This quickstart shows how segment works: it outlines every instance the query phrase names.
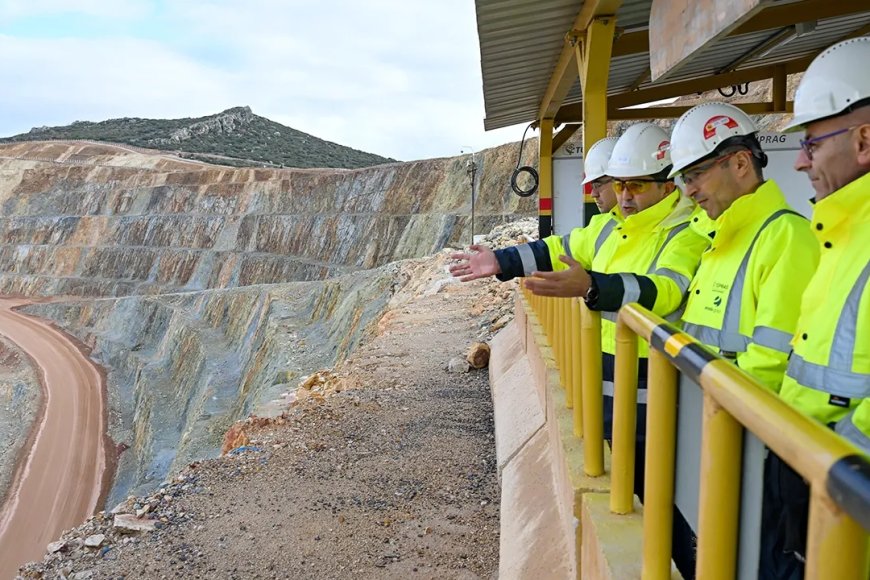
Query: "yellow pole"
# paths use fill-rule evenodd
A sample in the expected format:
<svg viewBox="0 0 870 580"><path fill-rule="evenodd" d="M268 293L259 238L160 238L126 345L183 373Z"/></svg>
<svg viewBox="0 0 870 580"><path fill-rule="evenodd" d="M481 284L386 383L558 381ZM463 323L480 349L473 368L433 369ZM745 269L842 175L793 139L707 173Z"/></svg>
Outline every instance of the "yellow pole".
<svg viewBox="0 0 870 580"><path fill-rule="evenodd" d="M567 365L566 357L567 349L567 332L566 327L567 323L567 319L564 308L567 301L563 298L555 298L558 321L558 331L557 345L559 356L559 368L560 384L564 390L567 388L567 375L566 371Z"/></svg>
<svg viewBox="0 0 870 580"><path fill-rule="evenodd" d="M847 580L865 580L870 577L870 552L868 542L868 535L859 524L832 503L830 498L822 488L822 485L812 485L807 544L805 580L824 580L828 579Z"/></svg>
<svg viewBox="0 0 870 580"><path fill-rule="evenodd" d="M742 427L727 411L716 402L709 393L704 392L703 423L701 454L697 576L706 580L731 580L735 579L736 567L741 479Z"/></svg>
<svg viewBox="0 0 870 580"><path fill-rule="evenodd" d="M622 319L618 319L616 333L615 386L611 472L610 508L613 513L625 514L633 512L633 484L635 468L635 448L638 366L638 339L636 335Z"/></svg>
<svg viewBox="0 0 870 580"><path fill-rule="evenodd" d="M576 340L576 336L572 327L572 303L576 300L572 298L563 299L563 309L565 342L563 354L565 378L566 402L566 407L573 410L574 402L573 375L573 370L576 363L573 352Z"/></svg>
<svg viewBox="0 0 870 580"><path fill-rule="evenodd" d="M544 297L544 308L545 312L547 341L551 348L553 346L554 328L554 322L555 318L554 313L554 299L549 297Z"/></svg>
<svg viewBox="0 0 870 580"><path fill-rule="evenodd" d="M550 298L553 309L553 330L550 343L553 353L559 378L559 385L563 384L562 375L563 377L563 363L561 355L561 318L559 315L559 298Z"/></svg>
<svg viewBox="0 0 870 580"><path fill-rule="evenodd" d="M545 335L546 341L549 345L550 341L549 316L549 299L545 297L541 297L541 312L540 314L541 318L541 322Z"/></svg>
<svg viewBox="0 0 870 580"><path fill-rule="evenodd" d="M587 475L595 477L604 474L603 453L603 403L601 361L601 327L600 314L589 310L584 304L581 308L583 385L582 391L584 460L584 470Z"/></svg>
<svg viewBox="0 0 870 580"><path fill-rule="evenodd" d="M671 576L671 564L676 442L677 371L666 355L655 349L650 349L648 390L643 529L644 533L642 578L652 580L669 580Z"/></svg>
<svg viewBox="0 0 870 580"><path fill-rule="evenodd" d="M571 370L572 380L571 389L573 393L573 434L578 437L583 437L582 402L582 352L580 301L572 297L571 302L571 330L573 337L571 357L573 362Z"/></svg>
<svg viewBox="0 0 870 580"><path fill-rule="evenodd" d="M584 42L576 45L578 69L583 95L583 137L584 151L588 151L595 142L607 136L607 90L616 18L604 16L593 19L586 30Z"/></svg>
<svg viewBox="0 0 870 580"><path fill-rule="evenodd" d="M539 164L538 171L539 175L538 186L539 212L539 237L544 238L552 234L553 218L553 141L554 119L542 118L539 123Z"/></svg>

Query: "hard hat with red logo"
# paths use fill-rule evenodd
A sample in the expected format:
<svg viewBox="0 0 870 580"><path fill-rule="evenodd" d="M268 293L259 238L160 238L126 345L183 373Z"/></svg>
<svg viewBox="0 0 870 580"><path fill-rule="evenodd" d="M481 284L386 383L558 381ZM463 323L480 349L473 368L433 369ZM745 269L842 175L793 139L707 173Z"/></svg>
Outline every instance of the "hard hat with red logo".
<svg viewBox="0 0 870 580"><path fill-rule="evenodd" d="M611 155L618 140L618 137L608 137L598 141L591 146L586 154L584 161L584 166L585 176L583 182L584 185L602 177L607 175L606 171Z"/></svg>
<svg viewBox="0 0 870 580"><path fill-rule="evenodd" d="M812 62L804 74L797 88L794 101L794 117L785 130L792 131L802 129L808 124L822 119L847 113L858 107L870 104L870 76L866 72L866 67L870 57L870 37L865 36L848 40L835 44L817 56Z"/></svg>
<svg viewBox="0 0 870 580"><path fill-rule="evenodd" d="M671 165L671 158L668 150L670 143L667 133L660 127L651 123L638 123L630 126L616 142L607 167L606 175L616 178L624 178L657 175L663 171Z"/></svg>
<svg viewBox="0 0 870 580"><path fill-rule="evenodd" d="M673 163L672 176L679 174L682 170L705 159L731 145L745 145L751 152L762 160L762 168L766 163L766 157L762 151L755 136L758 130L751 118L743 111L737 107L726 103L712 102L695 106L678 119L672 131L670 152Z"/></svg>

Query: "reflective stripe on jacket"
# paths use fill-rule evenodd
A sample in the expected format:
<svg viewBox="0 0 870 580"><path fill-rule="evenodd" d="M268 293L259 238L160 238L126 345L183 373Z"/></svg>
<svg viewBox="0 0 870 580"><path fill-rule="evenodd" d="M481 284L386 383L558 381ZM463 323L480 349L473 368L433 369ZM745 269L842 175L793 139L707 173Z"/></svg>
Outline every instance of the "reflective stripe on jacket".
<svg viewBox="0 0 870 580"><path fill-rule="evenodd" d="M615 209L608 213L593 216L585 228L576 228L564 236L553 235L541 240L497 250L495 254L501 269L501 274L496 276L499 280L506 281L515 277L528 276L535 271L560 271L568 268L558 257L568 254L586 268L590 268L595 254L622 218L620 213Z"/></svg>
<svg viewBox="0 0 870 580"><path fill-rule="evenodd" d="M819 266L803 296L791 357L780 394L785 401L824 424L836 424L836 430L870 454L870 173L854 181L816 204L810 230L816 235L821 252Z"/></svg>
<svg viewBox="0 0 870 580"><path fill-rule="evenodd" d="M786 368L791 339L796 326L801 296L815 270L819 255L817 244L810 231L809 222L790 208L777 184L768 179L753 193L739 197L716 221L717 230L712 245L703 255L698 271L689 289L688 302L683 317L683 329L717 352L735 359L738 366L777 392Z"/></svg>

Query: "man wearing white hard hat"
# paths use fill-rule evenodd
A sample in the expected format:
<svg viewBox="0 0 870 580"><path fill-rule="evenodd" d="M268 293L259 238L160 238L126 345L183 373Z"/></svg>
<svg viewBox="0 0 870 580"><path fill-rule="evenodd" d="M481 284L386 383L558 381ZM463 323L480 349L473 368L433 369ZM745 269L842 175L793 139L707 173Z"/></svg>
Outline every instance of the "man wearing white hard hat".
<svg viewBox="0 0 870 580"><path fill-rule="evenodd" d="M592 196L600 213L605 214L612 212L614 217L621 221L621 214L615 209L616 203L616 197L612 187L612 178L606 174L607 167L610 157L618 139L617 137L608 137L598 141L591 146L584 159L584 178L582 182L583 186L590 185Z"/></svg>
<svg viewBox="0 0 870 580"><path fill-rule="evenodd" d="M764 180L763 171L767 158L756 137L757 129L753 121L740 108L724 103L706 103L692 108L677 120L672 133L671 153L674 164L672 175L680 175L685 185L684 192L698 203L714 222L715 236L710 248L704 255L689 289L688 301L682 318L684 330L755 377L775 392L779 390L790 350L790 341L796 326L800 297L818 263L818 250L806 219L792 209L774 180Z"/></svg>
<svg viewBox="0 0 870 580"><path fill-rule="evenodd" d="M791 337L795 331L800 297L818 262L818 251L806 220L789 206L776 183L762 177L767 158L756 137L757 127L740 108L724 103L707 103L692 108L679 118L672 133L673 174L682 176L686 193L702 207L714 224L715 236L710 248L705 254L689 289L688 301L682 318L684 330L719 354L732 360L774 392L778 391L787 365ZM765 497L763 516L765 530L782 506L776 498ZM762 551L769 550L769 542L763 539ZM763 565L769 558L762 556Z"/></svg>
<svg viewBox="0 0 870 580"><path fill-rule="evenodd" d="M787 130L803 130L806 134L794 168L807 174L816 193L811 229L822 254L817 269L804 293L787 370L780 392L781 398L805 414L834 429L863 452L870 453L870 113L870 37L861 37L835 44L814 59L801 80L794 99L794 117ZM805 548L809 489L801 477L780 460L777 472L772 475L784 504L777 535L776 555L792 565L793 574L767 577L802 578L803 558ZM849 457L840 461L849 470Z"/></svg>

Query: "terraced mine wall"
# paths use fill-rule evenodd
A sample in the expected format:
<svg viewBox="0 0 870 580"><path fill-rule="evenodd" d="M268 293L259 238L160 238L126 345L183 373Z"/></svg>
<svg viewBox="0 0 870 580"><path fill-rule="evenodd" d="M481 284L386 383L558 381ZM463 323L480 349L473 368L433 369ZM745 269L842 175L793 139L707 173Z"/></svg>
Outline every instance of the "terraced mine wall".
<svg viewBox="0 0 870 580"><path fill-rule="evenodd" d="M354 348L379 318L393 294L400 266L392 264L380 268L324 281L252 286L245 288L41 304L28 307L27 312L51 320L90 346L92 358L107 369L110 435L117 445L118 469L107 504L113 505L133 493L148 492L177 467L217 454L227 427L256 410L258 406L294 389L302 376L322 367L330 367Z"/></svg>
<svg viewBox="0 0 870 580"><path fill-rule="evenodd" d="M0 147L0 293L30 295L117 296L244 286L298 280L314 280L377 266L396 260L432 254L444 246L470 242L470 181L466 171L468 156L387 165L360 170L301 170L239 169L180 166L174 170L147 169L108 165L114 158L94 155L94 165L79 164L81 154L60 153L56 163L26 160L21 145ZM504 146L478 154L480 180L476 205L476 232L487 232L496 223L519 216L534 215L534 201L514 196L507 183L516 158L516 146ZM127 157L146 157L131 151L114 161L128 163ZM33 151L41 159L46 159L46 151ZM75 154L76 165L63 164Z"/></svg>
<svg viewBox="0 0 870 580"><path fill-rule="evenodd" d="M342 360L372 329L407 280L403 259L433 254L445 246L470 242L470 186L465 157L394 164L354 171L220 168L96 144L31 143L0 146L0 294L52 297L60 301L29 306L26 311L50 320L88 346L94 359L107 369L110 435L117 445L118 470L106 504L110 507L131 493L148 493L178 466L218 453L225 428L276 397L295 388L301 376ZM478 153L479 175L475 231L483 233L500 222L535 213L534 201L513 195L507 182L517 158L515 144ZM20 420L2 409L0 425Z"/></svg>

